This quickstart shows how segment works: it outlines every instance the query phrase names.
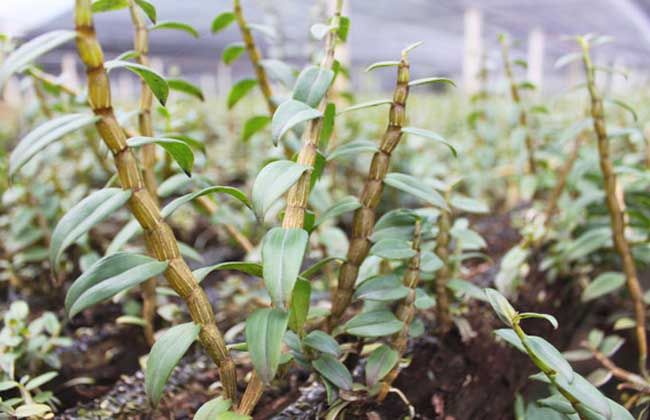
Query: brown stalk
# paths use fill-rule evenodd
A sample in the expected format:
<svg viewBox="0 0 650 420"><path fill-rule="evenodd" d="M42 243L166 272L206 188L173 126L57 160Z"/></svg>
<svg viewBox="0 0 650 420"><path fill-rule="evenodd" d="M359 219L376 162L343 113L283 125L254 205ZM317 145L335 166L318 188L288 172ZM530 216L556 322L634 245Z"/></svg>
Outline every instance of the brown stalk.
<svg viewBox="0 0 650 420"><path fill-rule="evenodd" d="M382 196L384 179L388 171L390 156L401 140L402 130L406 117L405 110L406 102L409 92L409 66L407 55L403 53L397 69L397 79L390 108L388 126L382 138L379 149L373 156L362 193L360 199L361 207L355 211L353 218L353 224L349 247L346 259L339 271L338 285L332 297L332 309L327 321L327 330L331 331L338 323L345 310L349 306L360 266L367 256L371 245L369 238L372 233L376 216L376 210Z"/></svg>
<svg viewBox="0 0 650 420"><path fill-rule="evenodd" d="M416 288L420 279L420 259L421 223L418 219L415 224L414 239L413 238L412 249L417 253L409 260L407 269L403 277L403 285L409 288L408 295L400 301L396 310L396 317L403 322L402 330L392 336L391 341L391 346L401 357L407 349L409 329L415 314L415 308L414 304L416 297ZM390 391L391 385L398 375L400 370L399 363L387 374L382 383L377 399L382 402Z"/></svg>
<svg viewBox="0 0 650 420"><path fill-rule="evenodd" d="M236 401L236 375L235 366L226 347L223 337L216 324L212 307L205 293L195 280L189 268L180 254L178 244L171 228L161 217L160 210L153 197L146 188L141 172L138 167L135 154L127 144L127 139L114 114L111 101L110 84L104 65L103 52L95 34L92 17L91 0L75 0L75 26L77 33L76 39L79 56L85 66L88 80L88 100L93 112L102 118L96 123L97 130L114 157L118 175L122 188L132 190L128 205L132 213L142 228L149 253L160 261L166 261L170 264L164 274L170 285L186 303L192 320L202 327L199 336L201 344L219 368L226 398Z"/></svg>
<svg viewBox="0 0 650 420"><path fill-rule="evenodd" d="M287 205L282 225L284 229L303 228L305 212L310 191L310 181L321 133L322 119L318 118L310 121L303 137L303 145L298 156L297 162L309 168L290 189L287 196ZM264 384L254 370L249 382L239 405L238 413L248 415L252 412L259 400L264 390ZM321 63L320 67L324 69L331 69L333 64L337 37L337 33L334 29L327 34L325 55ZM336 10L332 19L332 26L338 27L341 15L343 0L337 0ZM318 106L318 110L323 112L327 104L327 92ZM239 2L235 0L236 7Z"/></svg>
<svg viewBox="0 0 650 420"><path fill-rule="evenodd" d="M609 358L605 354L590 346L589 349L592 353L595 359L606 369L611 372L613 376L624 382L629 384L633 388L643 393L650 394L650 383L640 376L624 369L618 366Z"/></svg>
<svg viewBox="0 0 650 420"><path fill-rule="evenodd" d="M534 155L534 142L530 134L527 119L528 121L527 113L521 101L519 90L515 80L509 56L509 48L508 43L505 37L500 37L502 57L505 73L509 83L511 96L512 99L519 109L519 124L525 131L525 142L527 153L529 172L534 174L536 171L536 163Z"/></svg>
<svg viewBox="0 0 650 420"><path fill-rule="evenodd" d="M142 317L145 322L144 331L147 343L151 346L155 343L155 329L154 324L156 312L156 278L151 278L142 284L142 296L143 302ZM149 66L148 49L148 31L142 14L133 0L129 0L128 4L132 22L135 30L134 39L134 49L137 54L138 63L145 66ZM142 166L142 173L145 185L155 203L159 205L157 194L157 181L155 171L156 155L155 144L148 144L143 146L141 150ZM140 104L140 111L138 115L138 130L141 136L154 137L151 112L153 96L152 92L145 81L141 79Z"/></svg>
<svg viewBox="0 0 650 420"><path fill-rule="evenodd" d="M440 211L437 224L438 226L438 233L436 237L436 245L434 252L442 262L442 266L436 273L435 281L436 297L436 319L437 329L440 334L444 335L448 333L451 327L452 323L449 306L450 302L450 294L447 285L452 274L450 269L449 256L450 235L451 223L451 212L443 207ZM449 202L450 192L448 189L445 194L445 199Z"/></svg>
<svg viewBox="0 0 650 420"><path fill-rule="evenodd" d="M586 74L588 88L591 100L591 112L594 128L597 138L598 150L600 158L600 165L604 180L604 188L606 196L606 204L609 212L614 246L620 257L627 284L628 291L633 302L636 322L636 333L639 356L639 368L642 375L647 378L648 374L646 365L647 359L647 345L645 311L645 305L643 299L643 292L637 274L635 263L629 245L625 236L626 225L624 212L617 196L617 181L610 155L608 138L606 128L602 97L597 89L595 81L595 72L589 52L589 44L587 40L581 37L579 41L583 52L583 62Z"/></svg>

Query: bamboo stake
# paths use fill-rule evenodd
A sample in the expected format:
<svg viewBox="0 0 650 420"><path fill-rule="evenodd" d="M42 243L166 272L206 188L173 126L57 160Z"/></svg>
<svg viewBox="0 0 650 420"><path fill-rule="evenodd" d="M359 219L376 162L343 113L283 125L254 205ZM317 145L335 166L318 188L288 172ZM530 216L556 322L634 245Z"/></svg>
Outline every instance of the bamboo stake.
<svg viewBox="0 0 650 420"><path fill-rule="evenodd" d="M143 229L147 248L150 254L159 260L169 262L169 266L164 275L170 285L186 303L193 321L202 327L198 339L219 368L226 398L236 401L236 375L235 366L226 347L223 337L216 324L213 311L206 294L196 281L187 265L180 254L177 241L171 229L161 216L159 208L154 199L145 187L142 175L138 168L135 155L132 149L127 146L126 137L115 116L111 105L110 83L104 67L103 51L96 37L92 19L91 0L75 0L75 26L77 33L77 47L79 55L86 68L88 80L88 100L93 112L102 118L95 124L98 131L114 157L120 182L123 188L133 190L128 206Z"/></svg>
<svg viewBox="0 0 650 420"><path fill-rule="evenodd" d="M409 290L408 295L400 301L396 311L396 317L403 322L402 330L392 336L391 341L391 345L398 353L400 358L407 349L409 329L415 314L415 310L416 288L420 279L420 259L421 223L418 219L415 224L414 239L413 238L412 249L417 253L409 260L407 269L403 277L403 283ZM380 402L384 400L391 388L392 383L397 377L400 371L399 363L386 375L377 398Z"/></svg>
<svg viewBox="0 0 650 420"><path fill-rule="evenodd" d="M397 69L397 79L389 114L389 122L381 141L379 149L373 156L370 167L360 199L362 206L355 211L353 218L353 227L346 259L339 271L338 285L332 297L332 309L327 321L327 330L331 331L338 323L345 310L350 303L360 266L367 256L371 245L369 238L373 230L376 216L376 209L380 202L383 190L383 181L388 169L391 154L400 142L402 135L402 128L406 117L405 110L406 102L409 92L409 66L407 53L403 53Z"/></svg>
<svg viewBox="0 0 650 420"><path fill-rule="evenodd" d="M503 63L506 76L510 85L510 91L513 102L519 107L519 125L525 129L525 143L527 152L528 166L529 173L536 174L536 163L534 155L534 142L530 134L527 119L528 121L527 113L521 101L519 90L515 80L509 56L509 48L507 40L504 36L500 36L499 40L501 44L501 50Z"/></svg>
<svg viewBox="0 0 650 420"><path fill-rule="evenodd" d="M156 278L151 278L141 285L143 304L141 315L145 322L144 329L145 337L149 347L155 343L155 329L154 324L156 312ZM135 30L134 39L134 49L137 54L138 63L145 66L149 66L148 51L148 32L142 14L133 0L129 0L128 4L132 22ZM143 146L141 150L142 164L142 172L146 188L156 204L159 204L157 194L157 183L155 171L156 155L155 144L148 144ZM152 92L145 81L141 79L140 108L138 116L138 130L141 136L154 137L151 112L153 96Z"/></svg>
<svg viewBox="0 0 650 420"><path fill-rule="evenodd" d="M627 287L634 306L636 325L636 333L639 356L639 368L641 373L645 378L649 377L646 365L647 359L647 345L645 311L645 305L643 299L643 292L637 274L635 263L629 245L625 236L625 216L618 199L616 191L617 181L610 155L608 138L606 129L602 97L597 89L595 82L595 71L591 60L588 40L580 36L578 40L582 48L583 62L587 80L587 85L591 100L591 112L594 128L597 138L601 170L603 174L606 197L606 204L609 211L614 245L620 257L627 283Z"/></svg>

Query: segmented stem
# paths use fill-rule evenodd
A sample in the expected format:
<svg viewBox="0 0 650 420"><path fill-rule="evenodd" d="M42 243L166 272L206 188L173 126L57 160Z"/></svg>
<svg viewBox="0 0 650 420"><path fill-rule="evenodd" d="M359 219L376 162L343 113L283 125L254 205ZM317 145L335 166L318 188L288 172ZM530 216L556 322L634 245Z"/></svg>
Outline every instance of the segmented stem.
<svg viewBox="0 0 650 420"><path fill-rule="evenodd" d="M420 279L420 261L421 223L418 219L415 224L415 228L412 249L417 253L409 260L407 269L403 277L403 285L409 289L407 296L400 301L396 310L396 317L403 322L402 330L392 336L391 341L391 345L399 354L400 358L407 349L409 329L415 314L415 310L416 288ZM378 395L378 400L383 401L390 390L392 384L399 374L399 363L385 377Z"/></svg>
<svg viewBox="0 0 650 420"><path fill-rule="evenodd" d="M132 194L128 204L131 211L142 228L149 253L160 261L168 261L169 265L164 275L170 285L186 303L193 321L202 327L198 339L219 368L226 397L234 401L236 397L236 375L235 366L225 345L225 341L215 322L215 316L206 294L193 277L192 273L180 254L178 244L172 230L162 217L158 206L152 196L146 188L133 151L126 143L127 139L114 114L111 101L110 84L104 65L103 51L95 35L91 6L91 0L75 0L75 24L77 35L76 41L79 55L86 68L88 80L88 100L93 112L102 118L96 123L97 130L114 157L118 175L122 188L131 190Z"/></svg>
<svg viewBox="0 0 650 420"><path fill-rule="evenodd" d="M515 80L509 56L509 50L508 43L505 39L501 39L501 49L504 68L510 87L511 96L513 101L519 108L519 124L525 131L525 144L527 152L528 166L529 172L534 174L536 171L536 163L534 153L534 142L529 130L527 113L521 101L519 90Z"/></svg>
<svg viewBox="0 0 650 420"><path fill-rule="evenodd" d="M449 258L450 232L451 228L451 214L449 210L445 209L441 209L437 220L438 230L436 238L436 246L434 252L442 262L442 266L436 273L435 279L436 299L436 319L437 329L440 334L444 335L450 330L452 323L449 306L450 302L450 295L447 286L451 276L451 272ZM450 189L445 193L445 197L448 203L450 195Z"/></svg>
<svg viewBox="0 0 650 420"><path fill-rule="evenodd" d="M647 360L647 346L645 305L643 299L643 292L637 274L635 263L629 245L625 236L626 223L623 208L617 197L617 181L610 155L608 138L606 128L602 98L596 86L595 79L595 72L589 52L589 43L583 38L579 38L583 51L583 62L587 80L587 84L591 100L591 113L593 121L594 130L596 134L600 161L600 165L604 180L604 188L606 196L606 204L609 212L614 246L620 257L626 278L628 291L633 302L636 322L636 333L639 356L639 370L646 379L648 375L646 364Z"/></svg>
<svg viewBox="0 0 650 420"><path fill-rule="evenodd" d="M384 179L388 171L390 156L399 143L402 137L402 130L406 116L405 112L406 102L409 92L409 65L406 55L403 55L397 69L397 80L389 113L389 120L387 128L382 138L379 149L373 156L360 200L362 206L354 212L351 237L346 259L340 269L337 287L332 297L332 310L327 323L327 328L330 332L338 323L345 310L350 303L358 273L359 268L367 256L371 245L369 238L372 233L375 222L377 208L382 196Z"/></svg>
<svg viewBox="0 0 650 420"><path fill-rule="evenodd" d="M548 229L552 219L557 210L559 200L565 187L568 177L578 157L583 138L583 133L580 133L575 140L569 156L567 157L558 174L557 181L549 197L547 206L545 211L544 220L545 227Z"/></svg>

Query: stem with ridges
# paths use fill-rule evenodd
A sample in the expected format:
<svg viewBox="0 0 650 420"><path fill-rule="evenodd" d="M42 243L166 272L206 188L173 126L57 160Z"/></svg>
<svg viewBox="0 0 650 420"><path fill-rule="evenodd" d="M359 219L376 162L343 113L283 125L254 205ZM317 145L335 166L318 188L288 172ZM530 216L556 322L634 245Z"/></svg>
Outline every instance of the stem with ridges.
<svg viewBox="0 0 650 420"><path fill-rule="evenodd" d="M172 230L162 217L158 206L152 196L145 187L133 150L127 146L125 133L119 125L112 109L109 79L104 66L102 49L96 38L92 19L91 0L75 0L75 25L77 33L76 43L79 55L86 68L88 80L88 100L93 112L102 118L96 123L97 130L114 157L121 186L132 191L128 205L134 216L143 229L147 248L150 254L161 261L168 261L169 265L164 275L170 285L187 304L192 320L202 327L199 336L201 344L218 366L226 397L236 401L236 375L235 366L226 347L223 337L216 324L212 308L206 294L193 277L192 273L180 254L178 244Z"/></svg>
<svg viewBox="0 0 650 420"><path fill-rule="evenodd" d="M449 306L450 302L450 294L447 285L450 279L451 275L449 256L449 252L451 221L451 211L442 208L438 217L438 230L434 252L442 262L442 267L436 272L435 279L436 301L436 319L437 329L440 334L444 335L449 332L452 322ZM450 189L445 192L445 199L449 203L450 195Z"/></svg>
<svg viewBox="0 0 650 420"><path fill-rule="evenodd" d="M402 128L405 122L405 112L406 102L409 92L409 64L406 54L403 54L397 69L397 80L389 113L389 121L378 151L373 156L360 200L362 206L355 211L353 218L352 232L346 259L339 271L338 285L332 297L332 310L327 322L327 328L330 332L338 323L345 310L349 306L360 266L367 256L371 245L369 238L374 228L377 207L382 197L384 179L387 173L391 154L399 143L402 137Z"/></svg>
<svg viewBox="0 0 650 420"><path fill-rule="evenodd" d="M587 85L591 100L591 114L596 135L600 160L600 165L604 180L604 188L606 196L606 204L609 212L614 246L620 257L627 283L627 287L634 306L636 326L636 333L639 356L639 368L642 375L648 379L648 373L646 365L647 359L647 346L645 312L645 305L643 299L643 292L637 274L635 263L629 245L625 236L625 216L617 197L617 181L610 155L608 138L606 129L602 97L598 91L595 82L595 71L590 57L588 41L581 37L579 41L583 52L583 62L587 80Z"/></svg>

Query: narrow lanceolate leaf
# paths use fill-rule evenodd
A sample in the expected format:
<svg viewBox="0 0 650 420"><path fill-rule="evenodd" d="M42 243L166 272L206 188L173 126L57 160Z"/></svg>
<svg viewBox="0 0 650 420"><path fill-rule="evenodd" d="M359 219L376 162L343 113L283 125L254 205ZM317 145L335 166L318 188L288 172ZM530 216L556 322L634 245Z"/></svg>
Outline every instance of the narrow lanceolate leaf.
<svg viewBox="0 0 650 420"><path fill-rule="evenodd" d="M334 205L333 205L327 209L322 213L320 215L316 221L314 227L315 228L321 224L326 220L335 218L341 215L355 210L361 207L361 204L357 198L353 196L347 196L337 201Z"/></svg>
<svg viewBox="0 0 650 420"><path fill-rule="evenodd" d="M213 420L219 418L218 416L223 414L227 412L230 408L231 404L230 400L225 399L222 397L217 397L203 404L199 409L194 416L193 420Z"/></svg>
<svg viewBox="0 0 650 420"><path fill-rule="evenodd" d="M233 23L236 18L235 14L232 12L224 12L215 17L216 18L212 21L211 28L211 33L217 33L223 30Z"/></svg>
<svg viewBox="0 0 650 420"><path fill-rule="evenodd" d="M25 385L25 389L29 391L33 390L41 386L50 381L58 375L58 372L54 371L50 371L33 378L28 381Z"/></svg>
<svg viewBox="0 0 650 420"><path fill-rule="evenodd" d="M606 272L597 276L584 290L581 297L582 301L585 302L595 299L615 291L622 287L625 283L625 277L622 273L612 272Z"/></svg>
<svg viewBox="0 0 650 420"><path fill-rule="evenodd" d="M554 329L557 329L559 324L558 323L557 319L551 315L540 313L527 312L523 313L520 313L518 318L523 319L534 318L543 319L547 321L552 325Z"/></svg>
<svg viewBox="0 0 650 420"><path fill-rule="evenodd" d="M146 0L135 0L135 2L143 11L147 16L151 22L155 24L157 20L157 13L154 5L148 1Z"/></svg>
<svg viewBox="0 0 650 420"><path fill-rule="evenodd" d="M225 262L209 266L198 268L192 272L197 282L201 282L207 275L214 271L223 270L239 271L257 277L263 277L263 269L261 264L257 263L238 261L234 261L232 262Z"/></svg>
<svg viewBox="0 0 650 420"><path fill-rule="evenodd" d="M607 103L613 104L618 106L627 111L633 116L634 121L638 121L638 116L633 107L623 101L616 99L605 99L604 101Z"/></svg>
<svg viewBox="0 0 650 420"><path fill-rule="evenodd" d="M240 190L234 187L224 186L211 186L195 192L189 193L177 198L166 205L165 205L161 211L161 215L166 218L173 214L177 209L186 204L199 197L215 193L224 193L238 200L246 206L250 208L251 204L246 195Z"/></svg>
<svg viewBox="0 0 650 420"><path fill-rule="evenodd" d="M115 68L125 68L131 71L143 79L161 104L161 105L165 105L169 92L169 87L164 77L152 69L148 67L135 63L119 60L112 60L105 63L106 70L109 71Z"/></svg>
<svg viewBox="0 0 650 420"><path fill-rule="evenodd" d="M191 322L178 325L170 328L154 343L147 359L145 375L145 388L147 396L154 406L158 405L163 393L165 385L172 371L182 357L191 345L198 337L200 330L200 326Z"/></svg>
<svg viewBox="0 0 650 420"><path fill-rule="evenodd" d="M430 77L426 78L423 78L414 80L409 82L408 85L411 87L427 84L438 83L448 84L455 87L456 86L453 80L447 78L439 77Z"/></svg>
<svg viewBox="0 0 650 420"><path fill-rule="evenodd" d="M290 99L279 105L273 116L271 126L273 144L277 146L279 140L291 129L302 123L313 119L322 117L322 113L301 101Z"/></svg>
<svg viewBox="0 0 650 420"><path fill-rule="evenodd" d="M325 111L323 116L322 123L319 145L319 150L326 150L328 146L331 136L334 130L335 121L336 113L336 105L330 101L325 108Z"/></svg>
<svg viewBox="0 0 650 420"><path fill-rule="evenodd" d="M538 336L526 336L521 339L522 343L534 360L541 363L546 371L551 370L562 376L569 383L573 382L575 375L570 365L562 355L556 348L543 338Z"/></svg>
<svg viewBox="0 0 650 420"><path fill-rule="evenodd" d="M317 23L313 25L312 25L310 29L310 33L315 40L322 40L327 34L327 33L336 28L334 26L321 23Z"/></svg>
<svg viewBox="0 0 650 420"><path fill-rule="evenodd" d="M306 279L298 279L295 285L292 293L289 316L289 328L293 331L301 335L309 312L311 292L311 284Z"/></svg>
<svg viewBox="0 0 650 420"><path fill-rule="evenodd" d="M416 251L412 249L411 244L407 241L396 239L382 239L373 245L368 253L387 259L405 259L413 257L416 253Z"/></svg>
<svg viewBox="0 0 650 420"><path fill-rule="evenodd" d="M323 267L329 263L334 262L338 264L342 264L344 260L340 258L332 256L331 257L327 257L315 263L311 266L306 269L301 273L300 272L300 277L307 279L311 279L318 274Z"/></svg>
<svg viewBox="0 0 650 420"><path fill-rule="evenodd" d="M230 44L226 46L222 54L222 59L224 63L229 65L235 61L245 50L245 44L242 42L236 42Z"/></svg>
<svg viewBox="0 0 650 420"><path fill-rule="evenodd" d="M283 310L276 308L265 308L257 310L247 319L245 333L246 337L246 341L253 365L263 382L268 383L272 380L276 373L280 363L282 342L288 323L288 314Z"/></svg>
<svg viewBox="0 0 650 420"><path fill-rule="evenodd" d="M290 88L292 87L295 81L294 69L289 65L283 61L272 59L265 59L260 61L260 63L264 68L271 79L281 82L285 87Z"/></svg>
<svg viewBox="0 0 650 420"><path fill-rule="evenodd" d="M409 175L398 173L390 173L385 176L384 182L385 184L413 195L439 208L448 209L447 204L442 196L430 186L421 182L421 180Z"/></svg>
<svg viewBox="0 0 650 420"><path fill-rule="evenodd" d="M365 69L365 72L369 72L373 70L378 68L389 67L398 66L400 62L398 61L384 61L380 62L377 62L370 65Z"/></svg>
<svg viewBox="0 0 650 420"><path fill-rule="evenodd" d="M139 263L118 273L113 273L109 276L105 275L109 270L115 272L116 268L107 268L104 261L100 260L78 279L73 284L74 288L72 296L69 292L66 298L70 308L66 307L69 317L73 317L84 309L110 298L121 292L129 289L151 278L163 273L168 267L168 261L159 261L145 256L138 256ZM113 257L121 255L125 258L130 258L121 254L114 254L107 257L114 261ZM124 266L128 263L118 262L118 266Z"/></svg>
<svg viewBox="0 0 650 420"><path fill-rule="evenodd" d="M278 36L273 26L261 24L251 23L246 24L250 30L258 33L264 36L270 40L273 40Z"/></svg>
<svg viewBox="0 0 650 420"><path fill-rule="evenodd" d="M455 148L449 143L440 135L434 132L427 130L419 128L413 127L403 127L402 132L406 134L416 135L422 137L442 143L448 147L451 151L455 158L457 156L457 152Z"/></svg>
<svg viewBox="0 0 650 420"><path fill-rule="evenodd" d="M352 376L346 367L335 357L329 354L323 354L316 360L312 362L312 365L317 372L337 387L344 390L351 390L353 382Z"/></svg>
<svg viewBox="0 0 650 420"><path fill-rule="evenodd" d="M137 147L149 144L156 144L164 148L172 157L186 174L190 177L194 162L194 154L186 142L177 139L169 138L162 138L138 136L127 139L127 143L129 147Z"/></svg>
<svg viewBox="0 0 650 420"><path fill-rule="evenodd" d="M389 99L384 99L380 100L371 101L363 103L362 103L348 107L344 109L338 113L339 115L345 113L352 111L368 108L374 107L382 105L391 104L393 100Z"/></svg>
<svg viewBox="0 0 650 420"><path fill-rule="evenodd" d="M10 54L4 61L0 67L0 89L2 88L11 75L20 70L42 55L75 38L77 32L69 30L56 30L41 35L23 44Z"/></svg>
<svg viewBox="0 0 650 420"><path fill-rule="evenodd" d="M564 67L569 64L573 62L575 62L582 59L582 53L580 52L572 52L574 53L569 53L562 56L556 61L554 65L555 69L558 69Z"/></svg>
<svg viewBox="0 0 650 420"><path fill-rule="evenodd" d="M318 66L309 66L301 72L296 81L293 91L292 99L302 102L312 107L317 107L321 100L325 95L334 78L334 72L329 69L322 68Z"/></svg>
<svg viewBox="0 0 650 420"><path fill-rule="evenodd" d="M512 326L514 317L518 314L516 311L504 296L496 290L489 288L484 289L488 301L499 318L504 323L509 326Z"/></svg>
<svg viewBox="0 0 650 420"><path fill-rule="evenodd" d="M118 10L128 7L128 0L97 0L92 3L91 9L93 13L98 13L111 11Z"/></svg>
<svg viewBox="0 0 650 420"><path fill-rule="evenodd" d="M307 167L288 160L283 160L270 163L263 168L257 176L254 182L252 190L252 202L255 213L259 219L263 219L265 214L274 202L282 196L300 177L307 169Z"/></svg>
<svg viewBox="0 0 650 420"><path fill-rule="evenodd" d="M451 198L449 203L453 208L471 213L483 214L489 212L489 207L483 202L472 198L457 194L453 194Z"/></svg>
<svg viewBox="0 0 650 420"><path fill-rule="evenodd" d="M43 418L43 416L49 413L52 414L52 409L49 405L40 403L27 403L16 407L14 414L15 418L21 419L24 418Z"/></svg>
<svg viewBox="0 0 650 420"><path fill-rule="evenodd" d="M381 309L373 311L364 312L355 316L345 324L345 331L350 334L365 337L380 337L393 334L401 330L403 326L402 321L398 320L390 310L386 309Z"/></svg>
<svg viewBox="0 0 650 420"><path fill-rule="evenodd" d="M69 210L59 221L52 234L50 248L50 260L52 268L56 271L62 252L82 235L87 232L98 223L105 219L123 206L131 196L131 190L124 190L117 188L108 188L93 192L92 194L82 200Z"/></svg>
<svg viewBox="0 0 650 420"><path fill-rule="evenodd" d="M169 88L176 91L182 92L191 96L193 96L202 101L205 99L203 93L199 87L185 80L176 78L168 78L167 81Z"/></svg>
<svg viewBox="0 0 650 420"><path fill-rule="evenodd" d="M369 387L373 386L389 373L397 363L399 359L398 352L383 344L373 351L368 358L365 370L366 382Z"/></svg>
<svg viewBox="0 0 650 420"><path fill-rule="evenodd" d="M195 38L199 38L199 32L192 26L188 24L182 22L172 21L159 21L154 25L149 28L150 31L154 30L163 29L179 30L187 33Z"/></svg>
<svg viewBox="0 0 650 420"><path fill-rule="evenodd" d="M291 297L300 269L308 241L308 233L302 229L288 229L277 227L267 232L262 243L262 259L265 285L275 305L284 308Z"/></svg>
<svg viewBox="0 0 650 420"><path fill-rule="evenodd" d="M404 298L409 293L409 288L403 285L400 277L394 274L374 276L362 282L356 289L354 295L354 299L360 299L376 301L393 301Z"/></svg>
<svg viewBox="0 0 650 420"><path fill-rule="evenodd" d="M341 350L336 340L330 335L322 331L318 330L314 330L309 333L303 340L303 344L314 349L320 351L318 352L329 354L335 357L339 357L341 353Z"/></svg>
<svg viewBox="0 0 650 420"><path fill-rule="evenodd" d="M67 115L50 120L36 128L20 140L12 152L9 159L9 175L12 176L35 155L46 147L62 137L83 127L98 121L100 117L87 114L74 114Z"/></svg>
<svg viewBox="0 0 650 420"><path fill-rule="evenodd" d="M69 316L71 307L79 298L83 293L104 280L110 278L117 276L134 268L157 260L150 257L142 255L125 252L120 252L101 258L92 265L80 276L75 280L68 290L66 295L64 304L66 312Z"/></svg>
<svg viewBox="0 0 650 420"><path fill-rule="evenodd" d="M242 79L233 86L230 91L227 99L227 103L228 109L232 109L243 97L255 87L258 83L256 79Z"/></svg>
<svg viewBox="0 0 650 420"><path fill-rule="evenodd" d="M348 143L343 144L337 147L327 155L327 160L331 161L344 156L355 156L361 153L374 153L379 150L375 142L368 140L356 140Z"/></svg>
<svg viewBox="0 0 650 420"><path fill-rule="evenodd" d="M271 121L271 117L264 115L259 115L249 118L245 123L242 132L242 141L247 142L251 137L265 128Z"/></svg>
<svg viewBox="0 0 650 420"><path fill-rule="evenodd" d="M142 232L142 229L137 221L138 220L133 219L122 228L115 236L109 245L106 251L106 255L112 254L116 252L129 242L129 240L138 234Z"/></svg>

